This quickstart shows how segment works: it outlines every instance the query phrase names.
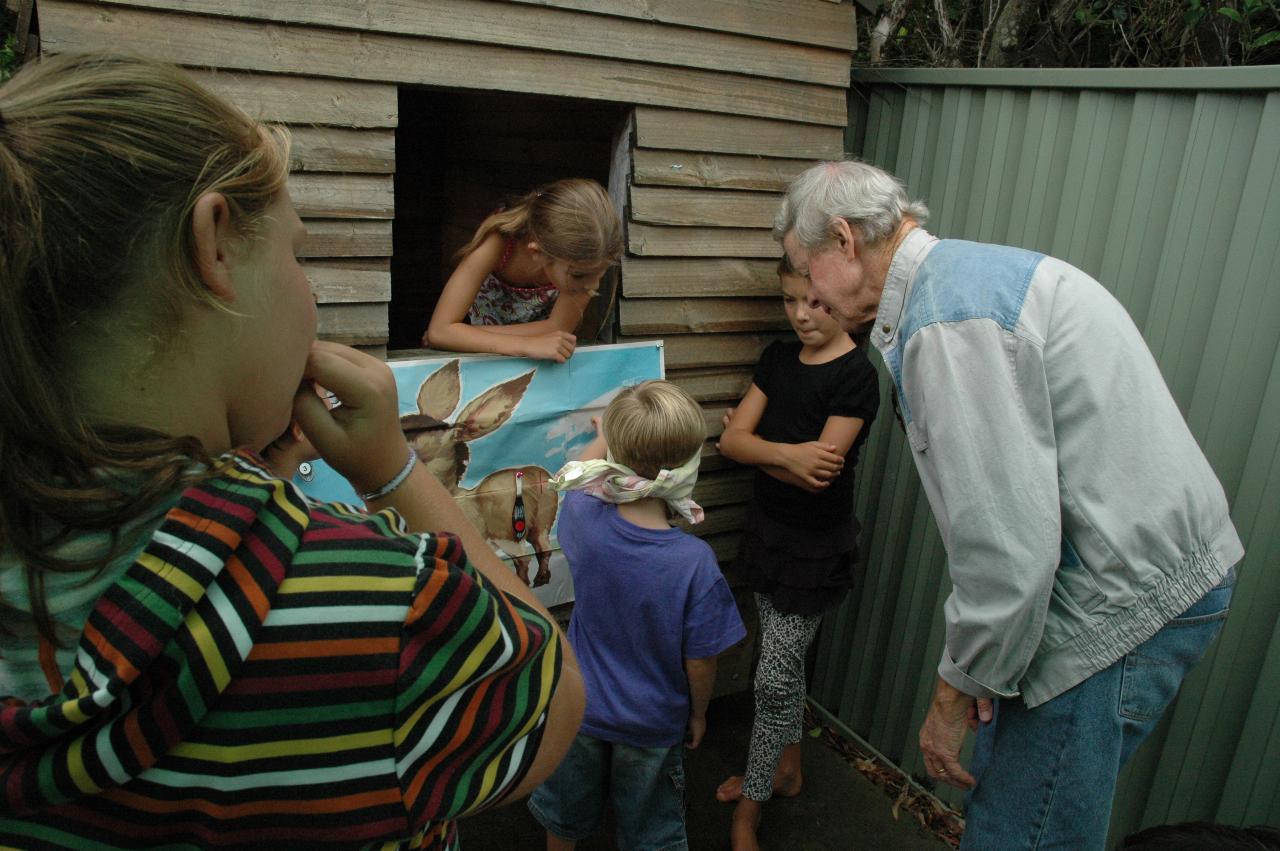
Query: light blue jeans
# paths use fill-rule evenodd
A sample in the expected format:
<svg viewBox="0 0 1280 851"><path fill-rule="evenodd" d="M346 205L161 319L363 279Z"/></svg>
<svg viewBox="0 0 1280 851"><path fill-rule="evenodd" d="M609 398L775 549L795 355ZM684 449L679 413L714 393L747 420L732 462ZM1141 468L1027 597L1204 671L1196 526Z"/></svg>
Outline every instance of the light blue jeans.
<svg viewBox="0 0 1280 851"><path fill-rule="evenodd" d="M580 841L594 834L602 823L606 805L611 804L615 816L618 847L624 851L688 851L685 821L685 784L682 743L668 748L647 748L609 742L579 733L557 770L532 793L527 806L537 821L548 831L565 840Z"/></svg>
<svg viewBox="0 0 1280 851"><path fill-rule="evenodd" d="M1078 851L1104 848L1117 777L1123 765L1153 728L1177 692L1182 681L1219 633L1226 617L1235 581L1234 568L1223 582L1122 659L1064 693L1030 710L1017 698L996 701L994 720L979 729L970 768L978 784L966 797L966 826L961 851L1013 851L1017 849L1068 849Z"/></svg>

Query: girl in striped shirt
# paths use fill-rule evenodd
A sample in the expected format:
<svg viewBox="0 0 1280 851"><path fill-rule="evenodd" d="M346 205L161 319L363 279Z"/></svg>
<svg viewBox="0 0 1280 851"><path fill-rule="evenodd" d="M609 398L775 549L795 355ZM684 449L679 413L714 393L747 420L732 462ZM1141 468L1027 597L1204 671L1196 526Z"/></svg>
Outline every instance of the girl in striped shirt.
<svg viewBox="0 0 1280 851"><path fill-rule="evenodd" d="M315 341L316 307L299 255L307 235L287 193L288 145L285 132L261 126L166 65L98 56L61 56L22 69L0 92L0 495L0 846L39 848L193 847L446 848L456 845L455 819L528 791L553 768L573 737L583 700L575 660L547 613L496 559L438 482L412 456L399 429L394 381L384 363L347 347ZM315 504L266 469L256 454L292 421L364 497L368 509ZM332 410L309 387L314 381L332 392L341 404Z"/></svg>

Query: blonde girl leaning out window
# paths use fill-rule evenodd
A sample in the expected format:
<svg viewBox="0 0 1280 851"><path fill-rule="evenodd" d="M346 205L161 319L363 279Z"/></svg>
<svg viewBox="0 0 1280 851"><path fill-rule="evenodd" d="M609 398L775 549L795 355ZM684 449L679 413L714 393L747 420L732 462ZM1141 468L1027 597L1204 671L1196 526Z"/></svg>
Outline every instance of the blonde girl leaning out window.
<svg viewBox="0 0 1280 851"><path fill-rule="evenodd" d="M603 275L622 253L621 223L606 192L597 182L585 179L566 179L540 187L485 219L470 242L457 253L458 266L449 278L422 340L425 346L455 351L486 352L562 362L570 358L576 345L576 329L591 298L596 295Z"/></svg>

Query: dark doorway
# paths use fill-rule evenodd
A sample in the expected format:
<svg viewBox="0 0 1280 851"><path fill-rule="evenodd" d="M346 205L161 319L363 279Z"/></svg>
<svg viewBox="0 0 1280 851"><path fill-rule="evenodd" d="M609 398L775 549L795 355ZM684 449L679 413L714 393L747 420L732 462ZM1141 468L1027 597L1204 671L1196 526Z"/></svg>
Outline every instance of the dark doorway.
<svg viewBox="0 0 1280 851"><path fill-rule="evenodd" d="M395 211L391 268L392 292L389 313L389 349L417 348L444 284L453 269L453 252L466 243L484 218L509 197L520 195L540 184L566 177L589 177L608 187L614 146L628 113L623 105L509 93L466 93L401 87L399 95L399 123L396 141ZM609 298L609 291L602 285L602 300Z"/></svg>

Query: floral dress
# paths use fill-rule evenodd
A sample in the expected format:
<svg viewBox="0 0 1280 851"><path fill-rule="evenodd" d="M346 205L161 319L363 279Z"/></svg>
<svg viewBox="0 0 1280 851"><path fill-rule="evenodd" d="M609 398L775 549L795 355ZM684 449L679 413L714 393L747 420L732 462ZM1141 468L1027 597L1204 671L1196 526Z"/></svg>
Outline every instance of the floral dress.
<svg viewBox="0 0 1280 851"><path fill-rule="evenodd" d="M541 320L549 317L559 292L553 284L531 287L515 286L502 279L499 274L509 261L514 251L516 241L512 239L508 241L499 265L483 280L467 316L470 324L484 326L522 324Z"/></svg>

